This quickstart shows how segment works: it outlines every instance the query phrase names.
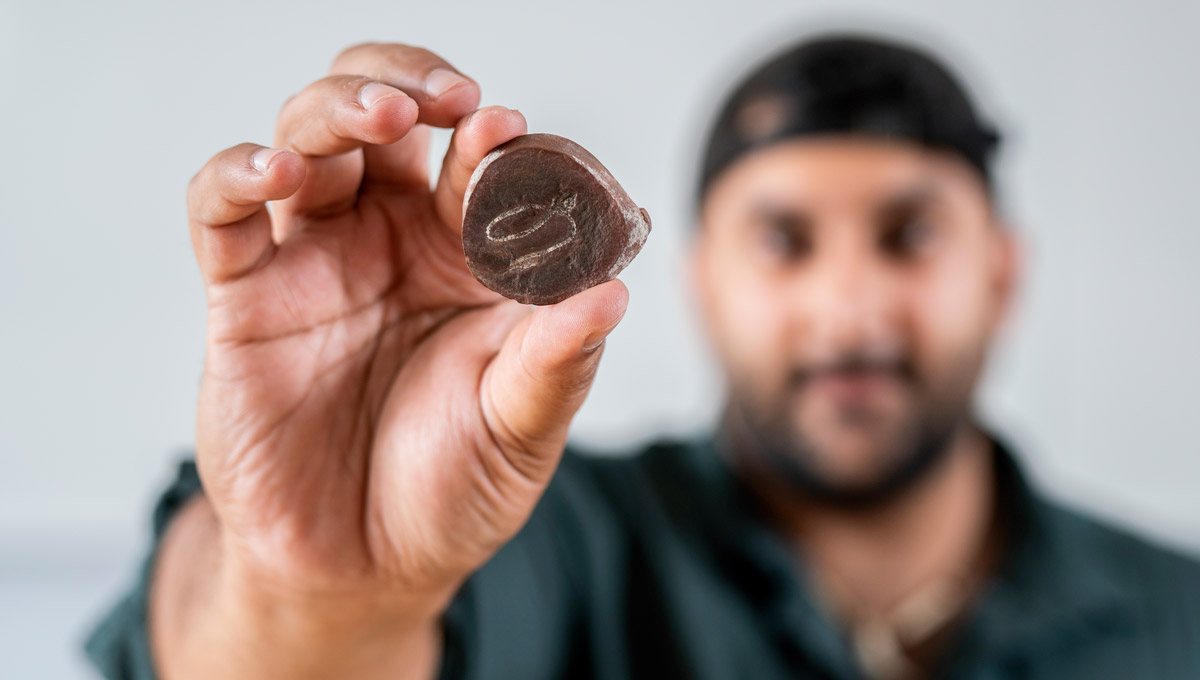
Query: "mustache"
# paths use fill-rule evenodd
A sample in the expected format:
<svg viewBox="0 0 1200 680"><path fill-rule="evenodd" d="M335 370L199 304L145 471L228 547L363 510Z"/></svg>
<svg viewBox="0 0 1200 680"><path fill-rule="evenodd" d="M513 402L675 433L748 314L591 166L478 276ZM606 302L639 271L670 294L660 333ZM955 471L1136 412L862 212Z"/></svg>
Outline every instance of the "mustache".
<svg viewBox="0 0 1200 680"><path fill-rule="evenodd" d="M796 365L789 370L787 378L788 388L799 389L807 385L812 379L832 375L856 376L863 375L886 375L905 382L914 382L917 376L911 360L904 356L874 357L863 354L850 354L829 362Z"/></svg>

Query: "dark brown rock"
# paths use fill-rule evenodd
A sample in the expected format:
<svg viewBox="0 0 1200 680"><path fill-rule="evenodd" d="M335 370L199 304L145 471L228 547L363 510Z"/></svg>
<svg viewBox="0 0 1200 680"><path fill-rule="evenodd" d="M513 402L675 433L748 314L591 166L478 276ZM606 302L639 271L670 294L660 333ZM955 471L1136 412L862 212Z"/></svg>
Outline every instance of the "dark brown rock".
<svg viewBox="0 0 1200 680"><path fill-rule="evenodd" d="M516 138L491 151L476 169L465 192L462 242L468 266L476 278L489 288L519 302L539 305L552 304L616 276L639 252L651 229L649 214L634 203L603 165L585 149L570 140L550 134L533 134Z"/></svg>

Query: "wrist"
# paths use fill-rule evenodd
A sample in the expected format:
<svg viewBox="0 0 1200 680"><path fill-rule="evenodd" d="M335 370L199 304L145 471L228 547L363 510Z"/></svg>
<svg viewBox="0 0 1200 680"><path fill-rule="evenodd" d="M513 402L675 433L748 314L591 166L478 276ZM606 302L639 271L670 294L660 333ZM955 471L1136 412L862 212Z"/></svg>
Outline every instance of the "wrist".
<svg viewBox="0 0 1200 680"><path fill-rule="evenodd" d="M238 557L235 551L222 550L212 602L213 614L208 647L230 651L228 668L221 677L268 677L291 678L324 677L387 678L433 677L441 653L441 614L454 592L417 594L401 592L385 584L348 584L344 587L302 587L285 579L280 579Z"/></svg>

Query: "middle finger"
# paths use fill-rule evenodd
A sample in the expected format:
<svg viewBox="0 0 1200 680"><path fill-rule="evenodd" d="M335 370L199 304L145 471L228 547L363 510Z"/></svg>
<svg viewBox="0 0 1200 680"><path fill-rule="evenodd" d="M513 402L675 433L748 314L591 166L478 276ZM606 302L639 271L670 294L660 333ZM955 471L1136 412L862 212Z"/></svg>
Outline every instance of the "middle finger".
<svg viewBox="0 0 1200 680"><path fill-rule="evenodd" d="M361 148L365 145L385 145L397 142L411 131L418 117L417 104L402 91L372 79L360 76L339 75L327 77L310 85L286 103L280 113L276 130L275 147L292 149L305 157L307 171L304 183L292 197L278 204L279 228L284 231L297 215L319 215L335 213L353 206L362 179L363 163Z"/></svg>

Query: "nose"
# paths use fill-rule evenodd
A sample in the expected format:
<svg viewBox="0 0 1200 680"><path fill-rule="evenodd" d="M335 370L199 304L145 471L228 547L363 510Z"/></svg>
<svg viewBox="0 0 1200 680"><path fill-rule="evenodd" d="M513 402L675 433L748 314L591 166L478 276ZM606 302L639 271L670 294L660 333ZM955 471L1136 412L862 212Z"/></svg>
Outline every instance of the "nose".
<svg viewBox="0 0 1200 680"><path fill-rule="evenodd" d="M805 355L816 361L831 361L851 353L865 353L871 356L888 355L894 351L898 342L900 282L870 246L850 238L841 238L815 253L809 267L796 275L792 296L799 337L807 345Z"/></svg>

